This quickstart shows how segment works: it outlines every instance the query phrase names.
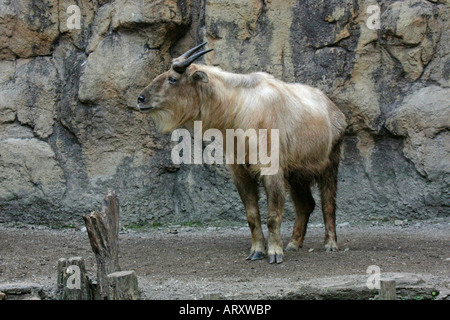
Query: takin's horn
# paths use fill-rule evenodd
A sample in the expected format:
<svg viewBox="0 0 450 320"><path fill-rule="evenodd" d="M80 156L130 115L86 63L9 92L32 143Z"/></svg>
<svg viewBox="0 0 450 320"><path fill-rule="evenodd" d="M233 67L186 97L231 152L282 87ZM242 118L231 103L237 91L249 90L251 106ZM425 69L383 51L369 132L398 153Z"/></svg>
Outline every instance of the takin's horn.
<svg viewBox="0 0 450 320"><path fill-rule="evenodd" d="M187 51L178 58L181 60L183 60L179 58L187 59L188 58L199 49L207 44L207 42L203 42L202 44L198 45L195 47Z"/></svg>
<svg viewBox="0 0 450 320"><path fill-rule="evenodd" d="M196 60L205 54L213 50L214 49L205 50L197 53L189 57L189 55L190 55L201 47L206 44L206 42L202 44L192 49L191 49L181 56L182 57L186 58L186 60L178 62L175 62L172 66L175 71L181 74L184 73L187 68Z"/></svg>

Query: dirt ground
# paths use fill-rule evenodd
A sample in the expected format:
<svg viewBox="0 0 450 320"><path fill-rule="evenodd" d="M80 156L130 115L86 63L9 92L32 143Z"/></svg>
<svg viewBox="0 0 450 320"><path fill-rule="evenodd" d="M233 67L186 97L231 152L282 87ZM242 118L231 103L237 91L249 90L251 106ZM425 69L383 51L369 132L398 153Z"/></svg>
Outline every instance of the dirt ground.
<svg viewBox="0 0 450 320"><path fill-rule="evenodd" d="M322 292L332 288L365 287L365 282L368 277L367 268L372 265L380 266L381 275L398 276L399 282L438 288L441 298L447 296L450 289L450 219L440 219L432 221L367 223L363 224L345 224L338 227L338 242L340 250L336 252L325 252L323 246L323 225L310 225L303 247L297 252L286 252L285 261L278 265L270 265L267 260L245 261L250 245L250 234L247 227L178 227L176 234L168 232L168 228L164 227L141 231L123 230L120 234L120 263L122 270L134 270L138 276L139 284L144 299L216 299L305 298L302 292L313 287ZM55 286L57 259L78 256L84 257L89 275L94 276L96 268L86 231L79 228L58 230L33 226L15 226L0 224L0 284L37 283L50 293ZM281 231L286 245L293 225L287 222Z"/></svg>

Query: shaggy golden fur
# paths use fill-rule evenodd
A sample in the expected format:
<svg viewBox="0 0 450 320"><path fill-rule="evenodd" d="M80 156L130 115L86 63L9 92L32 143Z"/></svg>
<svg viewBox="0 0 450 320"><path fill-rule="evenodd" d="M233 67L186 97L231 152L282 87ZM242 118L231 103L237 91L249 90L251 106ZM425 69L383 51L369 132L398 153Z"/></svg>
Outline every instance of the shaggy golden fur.
<svg viewBox="0 0 450 320"><path fill-rule="evenodd" d="M238 74L226 72L216 67L192 64L180 75L173 68L157 77L140 95L146 100L138 106L143 110L147 110L161 131L168 132L184 125L189 126L196 120L202 120L203 131L212 128L219 129L225 134L226 129L266 129L269 136L271 129L279 129L279 172L272 176L260 176L261 164L230 165L233 178L246 210L247 218L252 235L252 245L249 259L260 259L268 252L270 263L283 261L283 250L280 233L281 218L285 199L285 186L289 187L296 211L296 218L293 235L286 249L297 250L302 244L309 216L315 207L310 188L312 183L317 182L321 191L322 207L326 229L325 234L325 245L327 250L337 250L335 227L335 199L337 187L337 172L340 155L340 147L346 126L345 116L326 95L319 90L303 84L283 82L266 73ZM266 250L258 204L258 178L263 182L268 201L267 223L269 231L268 251Z"/></svg>

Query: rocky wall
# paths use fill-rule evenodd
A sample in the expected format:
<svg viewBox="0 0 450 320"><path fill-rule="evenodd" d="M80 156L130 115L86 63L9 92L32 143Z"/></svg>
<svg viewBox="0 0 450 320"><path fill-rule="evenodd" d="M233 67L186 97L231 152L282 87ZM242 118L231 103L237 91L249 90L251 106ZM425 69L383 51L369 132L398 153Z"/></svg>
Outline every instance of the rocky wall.
<svg viewBox="0 0 450 320"><path fill-rule="evenodd" d="M216 49L204 59L206 63L234 72L266 71L285 81L305 83L322 89L345 112L349 125L345 139L339 176L338 221L377 219L420 219L449 215L450 127L450 65L449 4L445 1L410 0L404 1L347 0L343 1L257 0L159 0L1 0L0 9L0 221L18 221L58 226L81 222L81 215L98 208L107 189L114 189L121 199L123 225L193 222L216 223L246 220L243 208L226 167L218 165L173 165L170 158L170 136L157 133L150 119L133 109L139 92L157 75L167 69L172 59L200 41L208 41L208 47ZM80 29L71 29L67 21L74 16L68 8L74 4L80 9ZM370 5L377 5L380 12L380 29L375 29L367 23L373 16ZM287 205L287 217L293 218L292 205Z"/></svg>

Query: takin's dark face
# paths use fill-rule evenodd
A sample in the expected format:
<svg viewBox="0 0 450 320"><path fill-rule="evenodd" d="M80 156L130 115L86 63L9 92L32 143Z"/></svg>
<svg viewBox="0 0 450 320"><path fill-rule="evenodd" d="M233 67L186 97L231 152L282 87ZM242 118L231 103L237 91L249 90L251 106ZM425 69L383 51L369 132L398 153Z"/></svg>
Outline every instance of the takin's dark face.
<svg viewBox="0 0 450 320"><path fill-rule="evenodd" d="M183 125L187 122L195 119L199 116L201 103L201 86L207 84L209 81L208 75L203 71L199 70L200 66L192 64L193 61L211 50L203 51L196 54L191 57L193 53L206 44L205 43L189 51L182 56L173 60L171 68L166 72L157 77L139 94L137 107L140 111L148 114L152 117L160 131L164 132L168 132Z"/></svg>

